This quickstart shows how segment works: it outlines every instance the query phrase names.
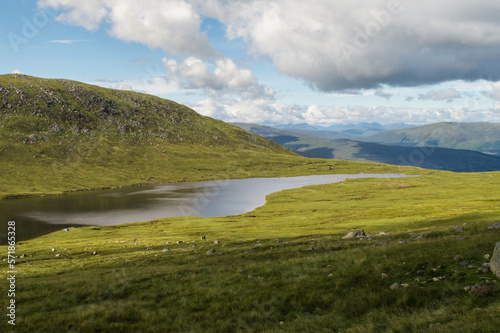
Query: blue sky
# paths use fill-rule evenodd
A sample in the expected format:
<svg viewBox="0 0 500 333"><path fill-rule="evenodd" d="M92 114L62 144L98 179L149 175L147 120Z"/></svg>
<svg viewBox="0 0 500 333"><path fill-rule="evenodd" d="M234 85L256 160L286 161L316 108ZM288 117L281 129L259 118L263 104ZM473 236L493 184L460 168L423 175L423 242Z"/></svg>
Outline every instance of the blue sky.
<svg viewBox="0 0 500 333"><path fill-rule="evenodd" d="M111 88L132 90L152 94L188 105L201 114L227 121L255 122L265 124L292 123L329 124L366 122L422 124L443 121L481 121L500 122L500 5L493 1L427 0L416 2L408 0L338 1L252 0L245 1L159 0L88 0L6 0L0 6L0 74L19 73L48 78L66 78Z"/></svg>

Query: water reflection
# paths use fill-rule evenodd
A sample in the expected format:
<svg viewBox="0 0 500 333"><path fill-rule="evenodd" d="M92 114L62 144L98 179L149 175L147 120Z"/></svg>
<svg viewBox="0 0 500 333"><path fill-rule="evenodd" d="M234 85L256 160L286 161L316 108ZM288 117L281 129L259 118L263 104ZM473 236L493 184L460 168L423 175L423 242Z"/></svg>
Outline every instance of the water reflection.
<svg viewBox="0 0 500 333"><path fill-rule="evenodd" d="M349 178L384 177L402 177L395 174L359 174L357 175L331 175L277 178L260 178L176 183L150 186L141 186L99 191L78 192L62 196L11 200L0 200L0 222L2 227L0 243L5 245L6 239L7 222L11 220L16 221L16 237L18 241L33 238L43 234L73 226L108 225L151 220L167 217L190 216L212 217L239 214L250 211L265 203L265 196L276 191L310 185L337 182Z"/></svg>

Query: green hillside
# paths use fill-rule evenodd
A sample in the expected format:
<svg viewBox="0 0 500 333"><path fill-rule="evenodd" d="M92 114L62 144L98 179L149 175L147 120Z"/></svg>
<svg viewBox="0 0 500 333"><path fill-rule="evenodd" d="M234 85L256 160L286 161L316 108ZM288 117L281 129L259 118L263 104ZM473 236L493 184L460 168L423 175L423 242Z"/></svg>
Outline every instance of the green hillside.
<svg viewBox="0 0 500 333"><path fill-rule="evenodd" d="M311 168L316 173L331 173L331 163L327 161L306 161L288 150L262 137L246 132L235 126L200 115L187 107L165 99L139 93L107 89L68 80L43 79L22 75L1 75L0 80L0 191L0 197L59 193L67 191L139 184L191 180L304 175L311 173ZM388 168L384 166L357 165L339 162L335 165L339 173L352 173L360 170Z"/></svg>
<svg viewBox="0 0 500 333"><path fill-rule="evenodd" d="M238 123L237 125L251 132L265 137L303 156L308 157L338 159L354 161L374 162L398 165L410 165L430 169L460 172L472 172L495 171L500 170L500 157L485 154L468 150L427 147L405 147L401 146L357 141L346 139L329 139L311 135L277 129L259 125Z"/></svg>
<svg viewBox="0 0 500 333"><path fill-rule="evenodd" d="M363 140L367 141L413 147L423 147L421 146L448 148L473 150L490 154L500 155L500 124L496 123L459 123L447 122L427 125L414 128L387 131L374 135L368 137Z"/></svg>

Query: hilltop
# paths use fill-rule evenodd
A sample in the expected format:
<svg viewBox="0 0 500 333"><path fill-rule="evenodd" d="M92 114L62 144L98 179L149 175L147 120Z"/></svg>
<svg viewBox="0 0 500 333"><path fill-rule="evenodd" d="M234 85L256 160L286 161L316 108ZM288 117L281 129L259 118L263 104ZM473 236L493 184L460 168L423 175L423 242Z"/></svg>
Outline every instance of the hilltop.
<svg viewBox="0 0 500 333"><path fill-rule="evenodd" d="M310 173L309 164L324 165L314 173L331 173L331 163L324 161L305 161L294 153L269 140L247 132L237 127L199 114L185 106L172 101L140 93L108 89L73 81L60 79L44 79L23 75L0 75L0 193L0 197L54 194L69 191L151 183L193 180L304 175ZM353 173L359 170L355 164L337 163L339 173ZM364 164L363 170L370 168Z"/></svg>
<svg viewBox="0 0 500 333"><path fill-rule="evenodd" d="M386 131L364 138L367 141L411 147L423 147L421 146L472 150L490 154L500 155L500 124L496 123L477 122L473 123L442 122L413 128Z"/></svg>
<svg viewBox="0 0 500 333"><path fill-rule="evenodd" d="M236 125L253 133L261 135L305 157L338 159L354 161L373 162L397 165L410 165L430 169L460 172L479 172L500 170L500 157L493 156L470 150L430 147L407 147L394 144L390 145L342 138L327 138L291 131L287 131L261 125L237 123Z"/></svg>

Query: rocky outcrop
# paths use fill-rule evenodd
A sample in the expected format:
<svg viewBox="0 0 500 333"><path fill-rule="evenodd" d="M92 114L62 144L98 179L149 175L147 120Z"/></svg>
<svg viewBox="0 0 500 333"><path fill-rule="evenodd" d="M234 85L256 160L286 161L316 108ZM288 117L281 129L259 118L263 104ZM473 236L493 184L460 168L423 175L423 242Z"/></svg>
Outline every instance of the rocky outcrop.
<svg viewBox="0 0 500 333"><path fill-rule="evenodd" d="M490 270L499 278L500 278L500 241L498 242L497 242L492 256L490 261L489 266Z"/></svg>

